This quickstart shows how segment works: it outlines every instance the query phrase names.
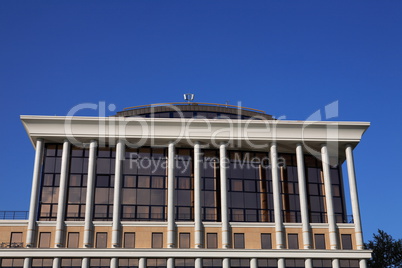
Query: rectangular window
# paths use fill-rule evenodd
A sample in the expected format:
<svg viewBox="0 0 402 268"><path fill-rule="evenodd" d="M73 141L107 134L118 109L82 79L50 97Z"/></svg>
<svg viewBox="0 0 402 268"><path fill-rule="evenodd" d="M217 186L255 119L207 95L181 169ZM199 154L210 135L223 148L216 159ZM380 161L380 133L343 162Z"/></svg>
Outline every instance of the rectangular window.
<svg viewBox="0 0 402 268"><path fill-rule="evenodd" d="M119 258L119 268L138 268L139 264L139 259L135 258Z"/></svg>
<svg viewBox="0 0 402 268"><path fill-rule="evenodd" d="M269 233L262 233L261 236L261 248L264 249L272 249L272 245L271 234Z"/></svg>
<svg viewBox="0 0 402 268"><path fill-rule="evenodd" d="M260 268L275 268L279 267L277 265L277 259L258 259L257 262L257 267Z"/></svg>
<svg viewBox="0 0 402 268"><path fill-rule="evenodd" d="M152 248L163 248L163 233L152 233Z"/></svg>
<svg viewBox="0 0 402 268"><path fill-rule="evenodd" d="M77 232L69 232L68 235L67 247L70 248L78 248L79 246L79 233Z"/></svg>
<svg viewBox="0 0 402 268"><path fill-rule="evenodd" d="M13 232L11 233L10 242L10 247L13 248L21 247L23 246L22 237L22 232Z"/></svg>
<svg viewBox="0 0 402 268"><path fill-rule="evenodd" d="M32 260L32 266L30 267L47 268L52 268L53 264L53 259L49 258L35 258L33 259Z"/></svg>
<svg viewBox="0 0 402 268"><path fill-rule="evenodd" d="M342 245L342 249L347 250L353 249L352 243L352 239L350 234L343 234L341 235Z"/></svg>
<svg viewBox="0 0 402 268"><path fill-rule="evenodd" d="M314 234L315 245L315 249L326 249L325 240L325 235L323 234Z"/></svg>
<svg viewBox="0 0 402 268"><path fill-rule="evenodd" d="M234 248L237 249L243 249L245 248L244 237L244 233L235 233L234 236Z"/></svg>
<svg viewBox="0 0 402 268"><path fill-rule="evenodd" d="M51 234L50 232L41 232L39 235L39 246L37 247L42 248L50 248L50 244Z"/></svg>
<svg viewBox="0 0 402 268"><path fill-rule="evenodd" d="M135 233L131 232L128 232L124 233L124 248L135 248Z"/></svg>
<svg viewBox="0 0 402 268"><path fill-rule="evenodd" d="M1 262L1 267L15 267L22 268L24 264L24 259L16 259L6 258L2 258L0 264Z"/></svg>
<svg viewBox="0 0 402 268"><path fill-rule="evenodd" d="M332 268L332 261L327 259L314 259L312 260L313 268Z"/></svg>
<svg viewBox="0 0 402 268"><path fill-rule="evenodd" d="M299 247L298 238L298 234L288 234L288 249L298 249Z"/></svg>
<svg viewBox="0 0 402 268"><path fill-rule="evenodd" d="M219 246L218 245L217 233L207 233L207 248L211 248L215 249Z"/></svg>
<svg viewBox="0 0 402 268"><path fill-rule="evenodd" d="M82 259L78 258L63 258L61 261L61 268L81 268L82 263Z"/></svg>
<svg viewBox="0 0 402 268"><path fill-rule="evenodd" d="M107 248L107 233L105 232L97 232L96 235L96 248Z"/></svg>
<svg viewBox="0 0 402 268"><path fill-rule="evenodd" d="M90 268L109 268L110 266L110 259L102 258L91 258L90 263Z"/></svg>
<svg viewBox="0 0 402 268"><path fill-rule="evenodd" d="M190 248L190 233L180 233L179 236L179 248Z"/></svg>

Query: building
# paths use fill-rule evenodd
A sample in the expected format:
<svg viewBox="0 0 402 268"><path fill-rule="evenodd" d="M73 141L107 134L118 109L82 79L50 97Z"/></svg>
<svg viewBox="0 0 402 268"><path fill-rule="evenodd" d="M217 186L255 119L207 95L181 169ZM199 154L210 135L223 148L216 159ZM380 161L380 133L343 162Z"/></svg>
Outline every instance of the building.
<svg viewBox="0 0 402 268"><path fill-rule="evenodd" d="M253 268L278 267L366 267L366 260L371 257L371 251L364 250L353 156L353 150L370 124L365 122L319 122L276 120L262 111L237 106L200 103L175 103L130 107L110 117L43 116L21 116L21 120L36 150L29 215L26 220L0 220L0 257L2 267L92 267L161 267L249 267ZM351 205L353 217L347 216L344 183L349 183ZM348 178L342 179L341 164L346 161Z"/></svg>

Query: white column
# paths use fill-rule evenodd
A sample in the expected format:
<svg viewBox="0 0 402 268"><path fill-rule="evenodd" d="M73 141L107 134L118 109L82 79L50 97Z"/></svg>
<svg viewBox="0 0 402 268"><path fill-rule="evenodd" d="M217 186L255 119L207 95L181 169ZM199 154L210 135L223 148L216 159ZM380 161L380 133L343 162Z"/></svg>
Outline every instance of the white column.
<svg viewBox="0 0 402 268"><path fill-rule="evenodd" d="M65 225L64 225L66 205L67 182L68 182L70 155L70 144L68 140L65 140L63 144L63 148L61 168L58 204L56 224L55 245L56 248L63 246L64 234Z"/></svg>
<svg viewBox="0 0 402 268"><path fill-rule="evenodd" d="M96 172L95 168L96 168L97 141L92 140L90 144L89 157L88 169L87 184L86 205L85 214L84 237L84 247L93 247L93 225L92 221L93 215L94 191L95 180ZM84 259L83 262L84 264Z"/></svg>
<svg viewBox="0 0 402 268"><path fill-rule="evenodd" d="M175 267L174 262L174 258L168 258L167 261L167 268L174 268Z"/></svg>
<svg viewBox="0 0 402 268"><path fill-rule="evenodd" d="M140 258L139 261L139 268L146 268L146 258Z"/></svg>
<svg viewBox="0 0 402 268"><path fill-rule="evenodd" d="M251 258L250 261L250 268L258 268L258 266L257 259L255 258Z"/></svg>
<svg viewBox="0 0 402 268"><path fill-rule="evenodd" d="M361 259L359 262L359 264L360 268L367 268L367 260L365 259Z"/></svg>
<svg viewBox="0 0 402 268"><path fill-rule="evenodd" d="M52 268L60 268L61 262L60 264L61 260L61 259L56 257L56 258L53 259L53 263Z"/></svg>
<svg viewBox="0 0 402 268"><path fill-rule="evenodd" d="M270 149L270 159L272 175L273 198L274 206L275 227L276 233L276 249L285 249L284 238L284 233L283 235L284 230L282 216L281 192L280 189L280 180L278 171L277 148L276 143L272 143Z"/></svg>
<svg viewBox="0 0 402 268"><path fill-rule="evenodd" d="M330 247L332 249L337 249L338 247L336 227L336 221L333 204L332 187L330 174L330 170L328 150L327 146L324 143L321 148L321 152L323 169L324 184L327 209L327 215L329 227Z"/></svg>
<svg viewBox="0 0 402 268"><path fill-rule="evenodd" d="M117 143L116 149L115 170L114 196L113 211L112 235L112 247L121 247L121 241L120 243L121 235L121 221L120 217L121 205L121 196L122 178L123 180L122 172L122 168L125 151L125 143L121 138Z"/></svg>
<svg viewBox="0 0 402 268"><path fill-rule="evenodd" d="M111 258L111 263L110 268L118 268L119 267L118 264L118 258L114 257L115 258Z"/></svg>
<svg viewBox="0 0 402 268"><path fill-rule="evenodd" d="M227 166L226 148L225 144L221 144L220 147L220 175L221 197L221 211L222 233L222 248L226 249L230 248L230 230L228 216L227 191L228 193L227 186L227 174L226 170Z"/></svg>
<svg viewBox="0 0 402 268"><path fill-rule="evenodd" d="M230 268L230 259L228 258L223 258L222 264L222 268Z"/></svg>
<svg viewBox="0 0 402 268"><path fill-rule="evenodd" d="M193 268L202 268L203 267L202 264L202 258L196 258L195 261L195 267Z"/></svg>
<svg viewBox="0 0 402 268"><path fill-rule="evenodd" d="M312 259L308 258L310 259L305 259L305 268L313 268L312 261Z"/></svg>
<svg viewBox="0 0 402 268"><path fill-rule="evenodd" d="M168 150L168 209L167 207L168 212L167 219L168 223L167 246L169 248L174 248L175 246L175 239L176 235L175 228L175 212L174 195L175 165L175 152L174 143L169 143Z"/></svg>
<svg viewBox="0 0 402 268"><path fill-rule="evenodd" d="M27 232L26 241L26 247L32 247L35 239L35 231L38 207L40 181L41 175L41 169L43 157L44 145L43 139L38 139L36 143L36 149L33 176L31 193L30 204L29 216Z"/></svg>
<svg viewBox="0 0 402 268"><path fill-rule="evenodd" d="M351 202L353 217L355 228L355 232L356 246L358 250L364 250L364 245L362 231L359 203L358 197L356 177L355 174L354 159L351 145L347 145L346 150L346 155L348 175L349 186L350 192Z"/></svg>
<svg viewBox="0 0 402 268"><path fill-rule="evenodd" d="M283 258L279 258L278 261L278 268L285 268L285 259Z"/></svg>
<svg viewBox="0 0 402 268"><path fill-rule="evenodd" d="M198 143L194 145L194 213L195 235L195 248L202 248L203 246L203 231L201 207L201 188L200 159L201 150L200 152L200 146Z"/></svg>
<svg viewBox="0 0 402 268"><path fill-rule="evenodd" d="M89 258L83 258L82 261L82 268L89 268Z"/></svg>
<svg viewBox="0 0 402 268"><path fill-rule="evenodd" d="M23 268L31 268L32 260L31 258L25 258L24 261Z"/></svg>
<svg viewBox="0 0 402 268"><path fill-rule="evenodd" d="M298 177L299 195L300 201L301 217L302 223L303 239L304 249L312 249L311 236L311 232L309 220L308 209L308 201L305 172L304 161L303 149L301 144L297 144L296 150L297 164Z"/></svg>
<svg viewBox="0 0 402 268"><path fill-rule="evenodd" d="M339 259L333 259L332 262L332 267L335 268L340 268L340 264Z"/></svg>

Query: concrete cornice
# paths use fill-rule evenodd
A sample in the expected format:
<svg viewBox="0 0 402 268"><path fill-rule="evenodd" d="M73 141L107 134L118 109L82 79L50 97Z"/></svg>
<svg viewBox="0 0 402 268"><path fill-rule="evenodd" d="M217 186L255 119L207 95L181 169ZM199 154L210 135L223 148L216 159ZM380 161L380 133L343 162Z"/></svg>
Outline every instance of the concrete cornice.
<svg viewBox="0 0 402 268"><path fill-rule="evenodd" d="M348 143L354 147L360 142L363 134L371 124L367 122L308 121L264 120L194 119L157 118L117 117L77 117L55 116L30 116L22 115L21 120L33 144L39 138L43 138L47 142L62 142L67 138L73 143L81 146L94 139L99 140L100 145L114 145L117 139L124 139L127 145L132 147L147 146L167 146L170 141L175 141L176 145L185 147L192 146L198 141L201 145L216 147L222 142L229 142L228 149L238 148L268 151L269 143L274 141L278 142L278 151L283 152L293 152L296 144L302 143L305 151L311 150L315 151L319 150L321 144L326 143L339 149L340 158L344 159L342 152Z"/></svg>
<svg viewBox="0 0 402 268"><path fill-rule="evenodd" d="M299 258L306 259L304 258L335 259L367 259L371 257L371 251L367 250L265 250L257 249L259 250L245 249L241 250L237 249L87 249L83 248L77 249L58 249L52 248L50 249L4 249L0 250L0 257L42 257L40 258L49 257L81 258L84 257L104 257L137 258L141 257L150 258L166 258L170 257L177 258L187 258L190 256L193 258Z"/></svg>

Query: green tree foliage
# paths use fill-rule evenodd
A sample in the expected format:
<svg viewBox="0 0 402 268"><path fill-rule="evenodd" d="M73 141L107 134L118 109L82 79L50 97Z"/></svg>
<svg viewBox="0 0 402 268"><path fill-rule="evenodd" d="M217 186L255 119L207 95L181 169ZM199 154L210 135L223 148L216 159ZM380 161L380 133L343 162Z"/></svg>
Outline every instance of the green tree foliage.
<svg viewBox="0 0 402 268"><path fill-rule="evenodd" d="M378 234L373 234L373 240L371 240L366 244L366 248L373 250L372 257L368 262L368 267L377 268L391 268L402 267L402 239L397 240L393 238L383 230L378 230Z"/></svg>

